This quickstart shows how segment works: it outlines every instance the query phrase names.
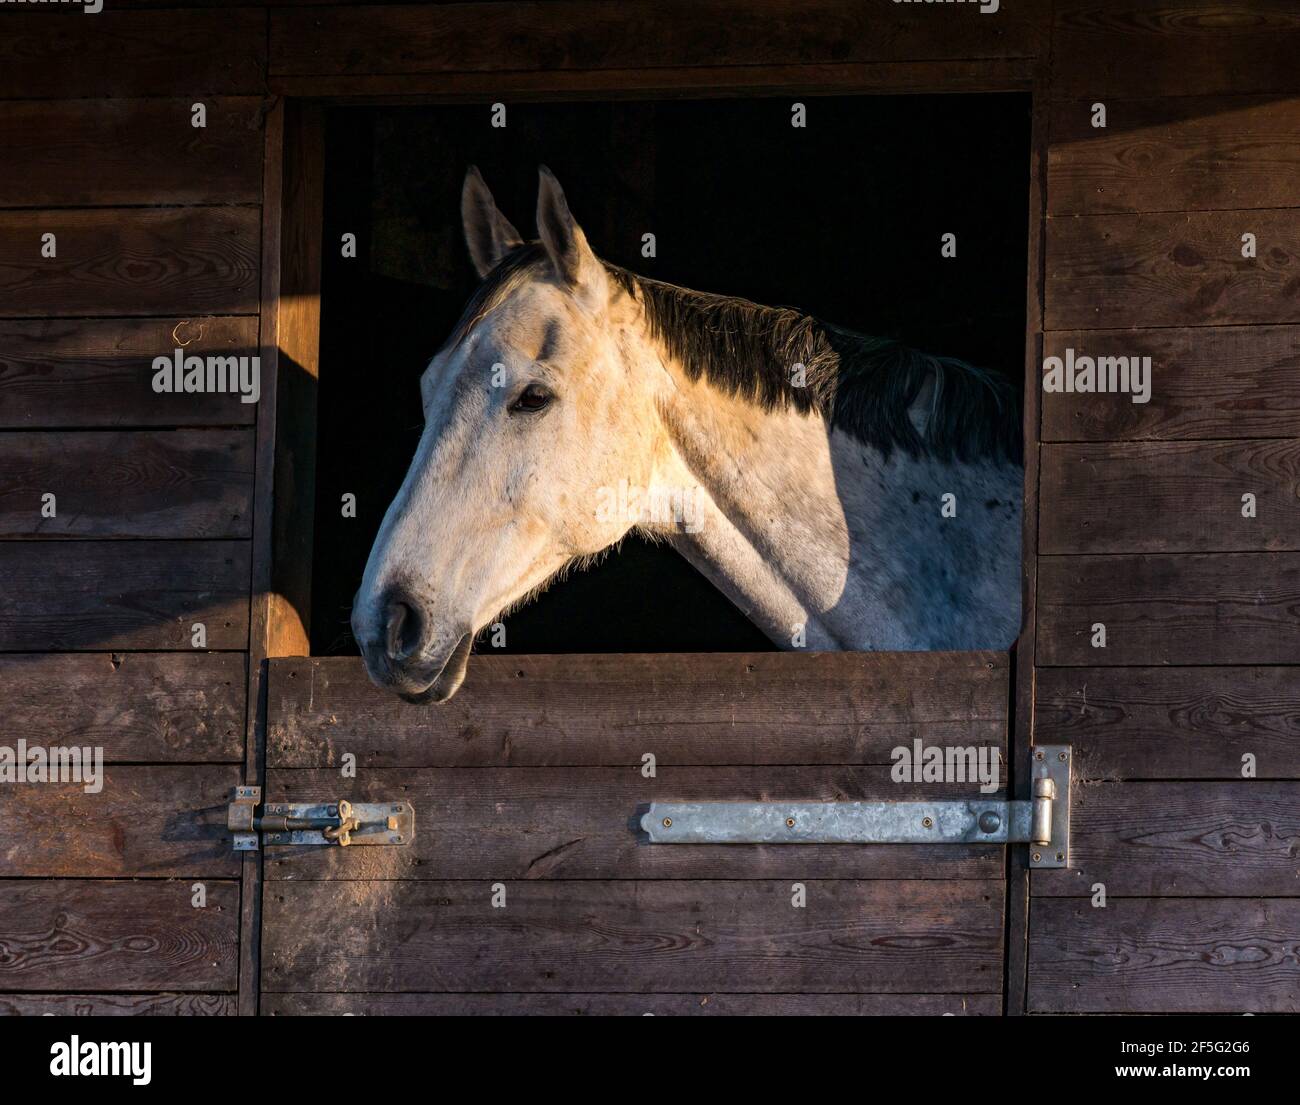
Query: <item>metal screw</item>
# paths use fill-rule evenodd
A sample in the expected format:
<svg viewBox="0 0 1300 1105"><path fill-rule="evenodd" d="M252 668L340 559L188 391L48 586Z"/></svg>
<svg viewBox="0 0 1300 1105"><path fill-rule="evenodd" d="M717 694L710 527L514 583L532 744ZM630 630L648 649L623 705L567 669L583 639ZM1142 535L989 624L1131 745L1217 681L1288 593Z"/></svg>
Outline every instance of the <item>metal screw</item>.
<svg viewBox="0 0 1300 1105"><path fill-rule="evenodd" d="M933 827L933 820L928 816L922 818L922 826L928 829Z"/></svg>
<svg viewBox="0 0 1300 1105"><path fill-rule="evenodd" d="M1032 854L1032 858L1033 862L1037 863L1041 861L1041 853L1036 852Z"/></svg>
<svg viewBox="0 0 1300 1105"><path fill-rule="evenodd" d="M786 824L787 828L793 828L795 824L795 820L792 816L786 819Z"/></svg>
<svg viewBox="0 0 1300 1105"><path fill-rule="evenodd" d="M1035 759L1040 761L1044 759L1044 753L1040 750L1035 753Z"/></svg>
<svg viewBox="0 0 1300 1105"><path fill-rule="evenodd" d="M1063 852L1056 852L1056 860L1059 862L1064 862L1065 857Z"/></svg>
<svg viewBox="0 0 1300 1105"><path fill-rule="evenodd" d="M663 820L663 828L670 828L672 824L672 819L666 816Z"/></svg>
<svg viewBox="0 0 1300 1105"><path fill-rule="evenodd" d="M998 814L993 811L986 811L979 817L979 828L987 834L991 834L997 831L1001 824L1001 820Z"/></svg>

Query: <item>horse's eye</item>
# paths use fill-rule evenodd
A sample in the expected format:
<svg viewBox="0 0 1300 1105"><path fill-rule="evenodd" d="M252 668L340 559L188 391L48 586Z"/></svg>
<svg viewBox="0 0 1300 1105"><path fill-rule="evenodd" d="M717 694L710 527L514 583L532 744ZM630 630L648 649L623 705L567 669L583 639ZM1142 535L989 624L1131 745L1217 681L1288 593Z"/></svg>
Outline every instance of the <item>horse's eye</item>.
<svg viewBox="0 0 1300 1105"><path fill-rule="evenodd" d="M553 397L551 392L541 384L529 384L510 406L510 412L534 413L541 410L547 406Z"/></svg>

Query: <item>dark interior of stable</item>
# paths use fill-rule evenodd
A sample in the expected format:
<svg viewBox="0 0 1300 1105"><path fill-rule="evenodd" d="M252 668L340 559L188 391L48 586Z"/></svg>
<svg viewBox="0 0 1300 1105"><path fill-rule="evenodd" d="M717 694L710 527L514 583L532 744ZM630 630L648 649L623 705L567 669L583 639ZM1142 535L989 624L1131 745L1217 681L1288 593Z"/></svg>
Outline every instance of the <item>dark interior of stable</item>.
<svg viewBox="0 0 1300 1105"><path fill-rule="evenodd" d="M1030 106L1027 94L962 95L806 97L807 126L791 126L791 98L650 102L510 104L505 128L493 128L488 104L391 108L333 107L327 117L311 637L313 655L355 654L347 619L373 537L411 459L422 428L418 378L452 326L476 283L460 233L459 195L466 164L479 165L503 212L531 237L538 163L551 166L598 255L668 282L799 308L827 320L1001 371L1023 388ZM672 550L630 537L597 566L573 574L507 620L505 653L768 650L774 646ZM956 257L941 257L941 235L956 234ZM655 233L657 256L642 258L642 234ZM356 495L356 517L342 517L343 494ZM356 258L343 257L344 234L356 235Z"/></svg>

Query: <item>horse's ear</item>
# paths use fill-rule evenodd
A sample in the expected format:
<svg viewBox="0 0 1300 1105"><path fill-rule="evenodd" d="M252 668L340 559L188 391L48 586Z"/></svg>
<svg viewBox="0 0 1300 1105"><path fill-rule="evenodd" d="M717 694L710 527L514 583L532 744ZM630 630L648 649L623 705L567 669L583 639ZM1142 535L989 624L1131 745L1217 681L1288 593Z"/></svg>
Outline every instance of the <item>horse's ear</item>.
<svg viewBox="0 0 1300 1105"><path fill-rule="evenodd" d="M510 251L523 244L522 238L513 226L499 210L477 167L472 165L467 170L462 190L461 207L464 232L471 260L480 279L486 276Z"/></svg>
<svg viewBox="0 0 1300 1105"><path fill-rule="evenodd" d="M545 165L539 167L539 188L537 218L539 236L556 272L565 283L575 290L593 288L602 276L602 269L590 247L582 230L574 220L559 182Z"/></svg>

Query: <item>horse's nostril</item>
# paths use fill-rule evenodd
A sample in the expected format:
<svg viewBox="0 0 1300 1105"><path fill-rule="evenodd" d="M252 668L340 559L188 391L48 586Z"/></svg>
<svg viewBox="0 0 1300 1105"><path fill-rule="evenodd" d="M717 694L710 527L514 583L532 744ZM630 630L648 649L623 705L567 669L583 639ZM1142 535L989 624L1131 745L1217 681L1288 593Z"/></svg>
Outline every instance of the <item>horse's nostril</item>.
<svg viewBox="0 0 1300 1105"><path fill-rule="evenodd" d="M415 608L403 601L394 599L388 603L386 609L386 650L390 659L397 661L405 660L418 650L421 638L419 613Z"/></svg>

